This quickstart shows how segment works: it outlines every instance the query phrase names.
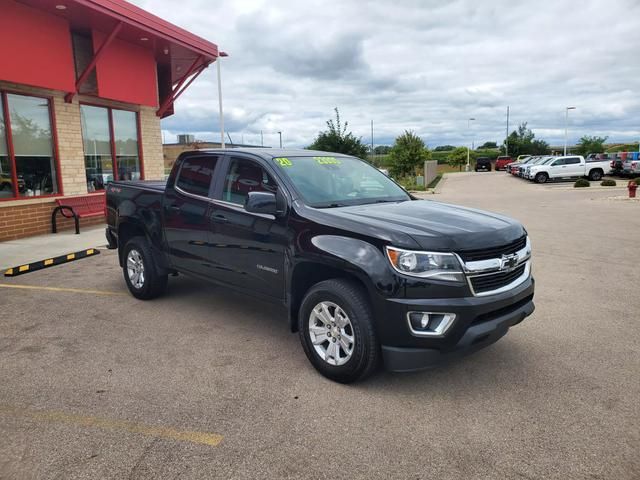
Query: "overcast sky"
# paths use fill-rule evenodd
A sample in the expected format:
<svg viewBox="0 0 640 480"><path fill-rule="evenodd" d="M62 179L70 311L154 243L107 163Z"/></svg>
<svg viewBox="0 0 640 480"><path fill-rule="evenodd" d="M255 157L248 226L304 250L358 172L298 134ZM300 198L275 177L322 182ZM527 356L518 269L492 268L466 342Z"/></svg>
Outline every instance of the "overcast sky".
<svg viewBox="0 0 640 480"><path fill-rule="evenodd" d="M414 130L430 146L504 140L507 104L511 110L510 129L526 120L537 136L556 146L563 143L565 106L578 107L569 113L569 141L577 141L581 135L607 135L613 141L638 141L640 134L640 0L432 1L428 0L306 1L284 0L133 0L136 4L217 44L231 56L222 60L225 123L234 142L260 143L260 130L264 132L264 145L277 146L277 131L282 131L284 146L307 146L332 116L336 105L353 132L369 144L371 120L375 121L374 144L389 144L406 129ZM176 103L176 113L161 123L167 141L174 141L176 133L194 133L198 139L220 139L215 65L210 66ZM467 124L470 117L476 118L468 132Z"/></svg>

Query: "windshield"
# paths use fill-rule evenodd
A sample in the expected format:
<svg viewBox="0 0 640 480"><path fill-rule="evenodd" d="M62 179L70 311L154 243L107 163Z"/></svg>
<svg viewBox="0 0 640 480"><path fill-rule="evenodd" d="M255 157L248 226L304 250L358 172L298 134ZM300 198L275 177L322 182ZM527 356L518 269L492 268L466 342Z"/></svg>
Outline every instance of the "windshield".
<svg viewBox="0 0 640 480"><path fill-rule="evenodd" d="M393 202L410 200L409 195L400 187L392 181L384 174L364 161L353 157L315 156L308 157L280 157L272 159L275 164L291 181L306 203L310 206L318 208L325 208L381 202Z"/></svg>

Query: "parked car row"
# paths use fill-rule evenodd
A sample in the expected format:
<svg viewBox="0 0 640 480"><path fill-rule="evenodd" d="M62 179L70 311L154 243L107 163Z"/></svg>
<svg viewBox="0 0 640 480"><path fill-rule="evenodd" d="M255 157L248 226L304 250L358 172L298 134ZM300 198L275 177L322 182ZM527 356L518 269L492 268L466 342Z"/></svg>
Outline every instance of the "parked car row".
<svg viewBox="0 0 640 480"><path fill-rule="evenodd" d="M548 156L530 156L520 161L509 164L505 167L507 172L520 177L539 183L545 183L551 180L565 179L586 177L591 180L596 181L602 179L609 170L610 166L609 160L592 157L587 160L582 156L577 155L557 156Z"/></svg>

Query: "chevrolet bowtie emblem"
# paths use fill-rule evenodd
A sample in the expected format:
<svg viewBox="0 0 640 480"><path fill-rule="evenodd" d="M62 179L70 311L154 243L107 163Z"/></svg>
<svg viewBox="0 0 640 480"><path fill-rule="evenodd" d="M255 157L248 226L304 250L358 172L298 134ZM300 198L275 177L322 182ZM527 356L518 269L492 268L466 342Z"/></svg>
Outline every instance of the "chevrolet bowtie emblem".
<svg viewBox="0 0 640 480"><path fill-rule="evenodd" d="M510 270L517 266L518 260L518 256L517 254L514 254L510 255L503 255L501 259L500 270Z"/></svg>

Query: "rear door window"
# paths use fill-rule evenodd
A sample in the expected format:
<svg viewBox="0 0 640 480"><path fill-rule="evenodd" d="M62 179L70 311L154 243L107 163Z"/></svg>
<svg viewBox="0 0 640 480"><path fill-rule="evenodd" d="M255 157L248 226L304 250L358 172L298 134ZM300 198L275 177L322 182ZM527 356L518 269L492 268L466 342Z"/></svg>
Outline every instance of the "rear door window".
<svg viewBox="0 0 640 480"><path fill-rule="evenodd" d="M176 182L176 187L187 193L205 197L209 196L212 180L214 176L214 171L219 160L218 156L209 155L198 157L190 157L184 160L180 169Z"/></svg>
<svg viewBox="0 0 640 480"><path fill-rule="evenodd" d="M578 157L572 157L565 159L565 165L575 164L579 164L580 162L580 158Z"/></svg>

